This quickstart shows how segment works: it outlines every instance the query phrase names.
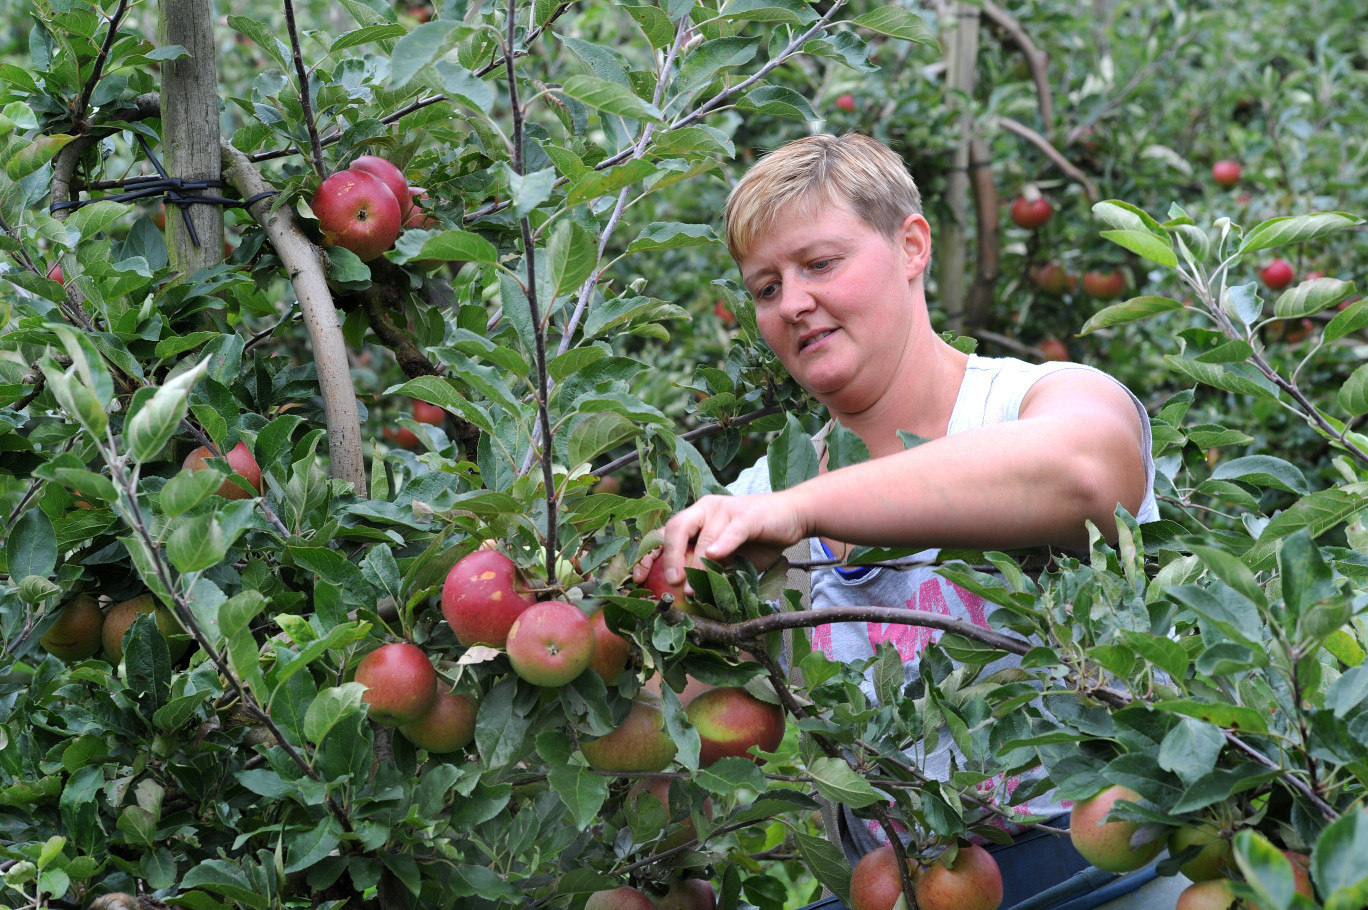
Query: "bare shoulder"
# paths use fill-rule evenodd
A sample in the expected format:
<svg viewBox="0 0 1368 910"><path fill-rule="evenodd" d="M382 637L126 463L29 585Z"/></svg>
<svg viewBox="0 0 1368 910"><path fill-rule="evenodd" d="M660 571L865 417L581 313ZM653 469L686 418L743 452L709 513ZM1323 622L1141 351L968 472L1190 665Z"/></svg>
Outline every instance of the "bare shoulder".
<svg viewBox="0 0 1368 910"><path fill-rule="evenodd" d="M1099 371L1088 369L1065 369L1053 373L1037 381L1023 398L1019 416L1023 418L1072 414L1100 420L1116 421L1138 436L1140 432L1140 416L1133 398L1118 381Z"/></svg>

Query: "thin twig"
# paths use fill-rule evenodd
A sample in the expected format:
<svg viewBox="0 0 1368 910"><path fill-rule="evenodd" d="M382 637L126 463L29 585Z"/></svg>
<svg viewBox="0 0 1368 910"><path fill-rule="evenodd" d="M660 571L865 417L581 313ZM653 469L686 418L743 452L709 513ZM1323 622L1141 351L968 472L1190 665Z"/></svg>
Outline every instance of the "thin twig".
<svg viewBox="0 0 1368 910"><path fill-rule="evenodd" d="M1094 181L1073 164L1044 136L1012 118L1000 115L995 118L997 123L1008 131L1028 141L1037 147L1069 177L1082 186L1089 201L1094 202L1100 198L1098 189Z"/></svg>
<svg viewBox="0 0 1368 910"><path fill-rule="evenodd" d="M319 177L326 176L326 167L323 156L323 150L312 109L309 88L309 76L302 59L302 53L297 30L292 0L284 0L287 29L292 51L293 60L299 84L300 100L302 111L312 150L312 162Z"/></svg>
<svg viewBox="0 0 1368 910"><path fill-rule="evenodd" d="M740 426L761 418L783 412L781 405L769 405L737 417L701 426L680 434L678 438L692 440L732 427ZM592 472L593 476L600 478L612 473L638 460L640 456L637 451L622 456Z"/></svg>
<svg viewBox="0 0 1368 910"><path fill-rule="evenodd" d="M128 7L128 0L119 0L119 5L110 17L108 32L94 62L91 74L84 87L80 96L72 110L73 125L77 132L84 132L89 126L85 119L93 93L102 77L104 68Z"/></svg>

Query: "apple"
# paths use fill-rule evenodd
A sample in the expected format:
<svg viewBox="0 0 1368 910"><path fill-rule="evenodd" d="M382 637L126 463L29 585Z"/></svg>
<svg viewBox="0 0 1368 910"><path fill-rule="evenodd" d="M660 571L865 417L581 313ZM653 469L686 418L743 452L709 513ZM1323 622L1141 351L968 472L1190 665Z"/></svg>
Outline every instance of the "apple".
<svg viewBox="0 0 1368 910"><path fill-rule="evenodd" d="M104 622L104 616L94 596L83 593L78 595L61 607L56 619L40 639L40 645L51 654L67 662L83 660L94 656L102 645L101 633Z"/></svg>
<svg viewBox="0 0 1368 910"><path fill-rule="evenodd" d="M434 700L429 709L415 720L399 726L399 732L415 746L434 754L444 754L458 751L473 741L478 705L476 699L468 695L449 692L440 677L436 677Z"/></svg>
<svg viewBox="0 0 1368 910"><path fill-rule="evenodd" d="M446 411L441 407L422 400L415 399L413 402L412 411L414 419L421 423L438 426L442 425L446 417Z"/></svg>
<svg viewBox="0 0 1368 910"><path fill-rule="evenodd" d="M157 604L149 592L137 597L112 605L106 613L101 632L101 638L105 654L110 663L117 665L123 658L122 641L127 631L139 614L153 615L159 629L166 639L172 661L178 659L189 648L189 640L183 634L183 630L176 618L163 607Z"/></svg>
<svg viewBox="0 0 1368 910"><path fill-rule="evenodd" d="M410 190L407 179L399 168L383 158L373 155L362 155L352 162L350 169L364 171L380 179L390 191L400 206L401 214L406 214L411 204L410 197Z"/></svg>
<svg viewBox="0 0 1368 910"><path fill-rule="evenodd" d="M673 880L664 895L654 901L657 910L716 910L716 893L711 883L702 879L693 878Z"/></svg>
<svg viewBox="0 0 1368 910"><path fill-rule="evenodd" d="M1047 293L1057 296L1074 291L1078 279L1058 262L1052 261L1040 266L1034 267L1027 273L1036 286Z"/></svg>
<svg viewBox="0 0 1368 910"><path fill-rule="evenodd" d="M695 697L715 687L687 675L683 691L676 691L672 685L671 690L676 692L679 702L686 707ZM657 675L645 680L643 684L643 689L656 695L660 695L664 677Z"/></svg>
<svg viewBox="0 0 1368 910"><path fill-rule="evenodd" d="M245 441L240 441L222 457L233 472L245 478L259 494L262 488L262 476L260 468ZM215 457L207 446L199 446L190 452L183 461L183 468L192 471L199 471L208 467L208 459ZM230 480L225 480L217 491L217 495L234 500L250 499L252 495Z"/></svg>
<svg viewBox="0 0 1368 910"><path fill-rule="evenodd" d="M516 618L509 631L506 644L508 657L518 676L536 685L550 687L565 686L587 669L594 655L595 637L592 622L577 606L561 601L549 600L531 605Z"/></svg>
<svg viewBox="0 0 1368 910"><path fill-rule="evenodd" d="M339 246L352 252L364 261L376 258L392 246L400 231L402 223L400 204L383 181L367 171L350 169L337 172L324 180L315 193L310 204L322 230L325 244Z"/></svg>
<svg viewBox="0 0 1368 910"><path fill-rule="evenodd" d="M724 326L729 326L734 325L737 321L735 314L730 309L724 300L717 300L713 309L714 315L720 319Z"/></svg>
<svg viewBox="0 0 1368 910"><path fill-rule="evenodd" d="M1023 228L1033 230L1040 228L1049 220L1053 212L1053 208L1050 202L1042 196L1037 196L1033 199L1029 199L1024 195L1016 198L1010 208L1010 215L1014 223Z"/></svg>
<svg viewBox="0 0 1368 910"><path fill-rule="evenodd" d="M699 763L704 769L724 757L736 756L763 762L762 758L751 754L751 748L756 747L763 752L772 752L779 746L785 731L784 711L780 706L761 701L742 687L726 686L707 690L687 703L686 712L690 722L699 733L701 744Z"/></svg>
<svg viewBox="0 0 1368 910"><path fill-rule="evenodd" d="M1001 873L995 859L981 845L962 846L957 850L953 865L947 865L943 857L922 870L916 881L914 889L918 910L997 910L1003 899L1003 885Z"/></svg>
<svg viewBox="0 0 1368 910"><path fill-rule="evenodd" d="M1045 360L1054 361L1068 361L1070 357L1066 344L1057 338L1047 338L1040 343L1038 347L1041 354Z"/></svg>
<svg viewBox="0 0 1368 910"><path fill-rule="evenodd" d="M422 205L422 201L431 199L425 188L409 186L407 194L407 201L404 213L403 228L433 228L439 226L438 220L428 213Z"/></svg>
<svg viewBox="0 0 1368 910"><path fill-rule="evenodd" d="M627 665L630 655L630 644L626 639L610 630L607 625L604 612L600 610L593 614L590 620L593 632L594 642L593 655L588 667L600 676L607 685L614 685Z"/></svg>
<svg viewBox="0 0 1368 910"><path fill-rule="evenodd" d="M848 113L854 113L856 109L856 102L852 93L844 93L837 97L834 103L837 108Z"/></svg>
<svg viewBox="0 0 1368 910"><path fill-rule="evenodd" d="M581 750L593 770L612 772L652 772L664 770L672 761L677 750L675 743L664 729L663 709L659 696L640 691L634 699L629 714L618 728L594 741L581 743Z"/></svg>
<svg viewBox="0 0 1368 910"><path fill-rule="evenodd" d="M1157 855L1164 845L1164 840L1159 838L1142 845L1132 846L1132 838L1140 826L1140 822L1124 820L1103 821L1114 805L1120 801L1140 801L1139 794L1125 786L1111 785L1091 798L1075 803L1071 810L1070 821L1070 836L1075 848L1093 866L1111 872L1129 872L1144 866Z"/></svg>
<svg viewBox="0 0 1368 910"><path fill-rule="evenodd" d="M1294 880L1294 891L1308 898L1314 899L1314 889L1309 874L1310 857L1291 851L1282 851L1283 855L1290 863ZM1260 906L1251 901L1247 903L1249 910L1261 910Z"/></svg>
<svg viewBox="0 0 1368 910"><path fill-rule="evenodd" d="M431 707L436 697L437 675L429 659L421 649L412 643L398 642L383 645L362 658L356 669L354 680L366 687L361 700L370 706L369 716L376 722L390 726L402 726L418 721Z"/></svg>
<svg viewBox="0 0 1368 910"><path fill-rule="evenodd" d="M854 867L850 881L850 894L851 910L890 910L902 895L902 884L894 848L888 844L865 854Z"/></svg>
<svg viewBox="0 0 1368 910"><path fill-rule="evenodd" d="M54 264L47 274L48 278L64 285L65 281L63 272L60 264Z"/></svg>
<svg viewBox="0 0 1368 910"><path fill-rule="evenodd" d="M655 906L647 895L635 888L625 886L614 889L593 892L586 901L584 910L655 910Z"/></svg>
<svg viewBox="0 0 1368 910"><path fill-rule="evenodd" d="M642 793L648 793L662 806L667 822L673 818L669 796L670 790L670 778L644 778L635 782L628 791L627 801L634 805L641 797ZM696 838L696 831L692 817L683 819L680 828L662 839L657 848L657 852L669 850ZM713 817L711 798L704 798L703 810L708 820Z"/></svg>
<svg viewBox="0 0 1368 910"><path fill-rule="evenodd" d="M535 597L522 591L516 565L505 555L496 550L479 549L460 559L451 569L443 585L442 612L460 643L467 647L479 644L500 648L505 646L511 628L521 613L535 602Z"/></svg>
<svg viewBox="0 0 1368 910"><path fill-rule="evenodd" d="M613 475L608 475L599 479L592 488L592 493L605 494L617 494L621 492L622 486L620 479Z"/></svg>
<svg viewBox="0 0 1368 910"><path fill-rule="evenodd" d="M1225 868L1231 858L1231 843L1210 829L1201 827L1182 827L1173 830L1168 838L1169 854L1176 855L1189 847L1200 846L1201 852L1180 867L1180 873L1196 883L1220 878L1225 875Z"/></svg>
<svg viewBox="0 0 1368 910"><path fill-rule="evenodd" d="M1237 906L1237 898L1232 889L1229 880L1222 878L1199 881L1182 890L1175 904L1175 910L1229 910Z"/></svg>
<svg viewBox="0 0 1368 910"><path fill-rule="evenodd" d="M1258 270L1259 277L1270 290L1282 290L1292 283L1294 274L1291 264L1285 259L1278 258L1271 261Z"/></svg>
<svg viewBox="0 0 1368 910"><path fill-rule="evenodd" d="M387 427L382 428L382 435L387 439L402 448L410 451L415 450L419 447L421 442L418 436L412 431L404 427Z"/></svg>
<svg viewBox="0 0 1368 910"><path fill-rule="evenodd" d="M1237 161L1225 159L1216 162L1212 167L1211 171L1213 179L1220 185L1224 187L1233 187L1240 181L1242 174L1242 165Z"/></svg>
<svg viewBox="0 0 1368 910"><path fill-rule="evenodd" d="M674 586L666 582L664 562L657 553L643 585L655 598L660 599L668 592L674 596L674 607L686 613L695 613L696 611L685 593L685 582ZM702 561L695 557L694 546L689 546L686 550L685 562L688 567L703 568Z"/></svg>
<svg viewBox="0 0 1368 910"><path fill-rule="evenodd" d="M1082 285L1085 292L1095 299L1104 300L1112 300L1121 296L1125 289L1125 280L1124 275L1119 269L1106 272L1092 271L1086 272L1082 279Z"/></svg>

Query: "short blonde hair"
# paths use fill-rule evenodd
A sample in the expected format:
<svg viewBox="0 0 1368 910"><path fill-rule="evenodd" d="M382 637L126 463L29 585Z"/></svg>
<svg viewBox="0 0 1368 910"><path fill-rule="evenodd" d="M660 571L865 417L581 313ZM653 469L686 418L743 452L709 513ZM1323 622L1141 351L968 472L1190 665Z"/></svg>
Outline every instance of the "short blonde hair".
<svg viewBox="0 0 1368 910"><path fill-rule="evenodd" d="M818 134L795 140L769 153L744 175L728 196L725 213L726 241L731 258L739 261L782 212L810 215L823 206L844 204L866 224L893 240L909 215L922 213L920 192L901 158L884 144L863 134L850 133L839 137L829 134Z"/></svg>

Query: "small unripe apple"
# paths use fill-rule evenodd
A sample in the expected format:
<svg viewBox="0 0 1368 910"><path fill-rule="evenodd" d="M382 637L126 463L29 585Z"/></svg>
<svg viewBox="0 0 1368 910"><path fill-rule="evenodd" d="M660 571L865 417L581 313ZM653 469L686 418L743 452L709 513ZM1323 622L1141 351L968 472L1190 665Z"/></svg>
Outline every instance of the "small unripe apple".
<svg viewBox="0 0 1368 910"><path fill-rule="evenodd" d="M1099 300L1110 300L1118 298L1125 292L1125 280L1124 275L1119 269L1105 272L1095 271L1089 271L1084 274L1082 284L1084 291L1092 297Z"/></svg>
<svg viewBox="0 0 1368 910"><path fill-rule="evenodd" d="M593 626L589 619L578 607L562 601L550 600L531 605L517 617L510 629L506 644L509 660L518 676L536 685L550 687L565 686L587 669L593 657L595 641Z"/></svg>
<svg viewBox="0 0 1368 910"><path fill-rule="evenodd" d="M835 100L835 106L839 109L848 113L853 113L856 109L856 102L852 93L845 93L838 96Z"/></svg>
<svg viewBox="0 0 1368 910"><path fill-rule="evenodd" d="M460 559L450 571L443 585L442 612L460 643L467 647L479 644L500 648L505 647L510 629L520 614L535 602L535 596L523 591L516 565L506 556L496 550L479 549Z"/></svg>
<svg viewBox="0 0 1368 910"><path fill-rule="evenodd" d="M260 468L245 441L239 441L237 445L222 456L232 471L246 479L259 494L262 488L262 476ZM208 460L214 457L207 446L199 446L190 452L183 461L183 468L192 471L199 471L208 467ZM230 480L225 480L217 491L217 495L234 500L250 499L252 495Z"/></svg>
<svg viewBox="0 0 1368 910"><path fill-rule="evenodd" d="M639 692L633 702L629 714L618 728L594 741L581 743L581 749L590 767L597 771L619 772L628 771L651 772L664 770L674 758L678 748L664 729L663 708L659 697L645 692Z"/></svg>
<svg viewBox="0 0 1368 910"><path fill-rule="evenodd" d="M1211 171L1213 179L1220 185L1224 187L1232 187L1239 183L1242 175L1242 167L1239 162L1227 159L1218 161L1213 165Z"/></svg>
<svg viewBox="0 0 1368 910"><path fill-rule="evenodd" d="M686 707L686 714L699 735L701 743L699 765L705 768L725 757L742 757L761 762L763 758L750 754L753 746L764 752L775 752L782 740L785 729L784 711L780 706L761 701L742 687L717 687L706 691L691 700Z"/></svg>
<svg viewBox="0 0 1368 910"><path fill-rule="evenodd" d="M189 640L184 637L183 630L174 615L158 604L149 592L137 597L112 605L106 613L101 632L101 638L105 654L110 663L117 665L123 658L123 638L139 614L153 615L159 630L166 639L172 661L178 659L189 648Z"/></svg>
<svg viewBox="0 0 1368 910"><path fill-rule="evenodd" d="M349 169L335 173L324 180L309 203L322 229L325 244L339 246L352 252L364 261L375 259L391 247L398 236L402 225L400 204L383 181L366 171Z"/></svg>
<svg viewBox="0 0 1368 910"><path fill-rule="evenodd" d="M655 906L647 895L635 888L624 886L615 889L598 891L590 894L585 904L584 910L655 910Z"/></svg>
<svg viewBox="0 0 1368 910"><path fill-rule="evenodd" d="M607 685L614 685L627 665L630 655L630 644L626 639L610 630L607 625L604 611L598 610L591 618L594 640L594 652L589 667L602 678Z"/></svg>
<svg viewBox="0 0 1368 910"><path fill-rule="evenodd" d="M893 846L885 845L865 854L854 867L850 881L851 910L890 910L902 895L902 883Z"/></svg>
<svg viewBox="0 0 1368 910"><path fill-rule="evenodd" d="M1075 848L1093 866L1111 872L1129 872L1144 866L1157 855L1165 844L1161 837L1140 846L1132 846L1131 839L1140 827L1140 822L1124 820L1103 821L1116 802L1125 801L1138 802L1141 798L1138 793L1124 786L1114 785L1108 787L1095 796L1075 803L1071 810L1070 823L1070 836Z"/></svg>
<svg viewBox="0 0 1368 910"><path fill-rule="evenodd" d="M398 727L400 733L417 747L434 754L444 754L459 751L473 740L478 709L478 701L469 695L449 692L439 676L436 682L435 699L429 709L416 719Z"/></svg>
<svg viewBox="0 0 1368 910"><path fill-rule="evenodd" d="M437 676L431 662L421 649L412 643L398 642L383 645L362 658L356 669L354 680L366 687L361 700L370 706L369 717L379 723L392 726L401 726L418 720L433 704L436 694Z"/></svg>
<svg viewBox="0 0 1368 910"><path fill-rule="evenodd" d="M1181 866L1179 871L1190 880L1198 882L1222 878L1226 873L1225 869L1231 857L1231 842L1210 829L1198 827L1181 827L1173 830L1169 837L1169 854L1175 856L1188 848L1196 846L1201 848L1201 852Z"/></svg>
<svg viewBox="0 0 1368 910"><path fill-rule="evenodd" d="M40 645L48 652L65 661L78 661L93 657L101 647L104 616L94 596L82 592L62 607L56 619L40 639Z"/></svg>
<svg viewBox="0 0 1368 910"><path fill-rule="evenodd" d="M1284 259L1278 258L1271 261L1258 271L1258 275L1266 286L1272 290L1282 290L1292 283L1294 276L1294 272L1290 263Z"/></svg>
<svg viewBox="0 0 1368 910"><path fill-rule="evenodd" d="M941 859L922 870L915 883L914 891L918 910L997 910L1003 899L1003 885L1001 873L995 860L982 846L959 846L952 867Z"/></svg>
<svg viewBox="0 0 1368 910"><path fill-rule="evenodd" d="M1040 228L1049 220L1053 212L1053 207L1049 201L1042 196L1030 199L1023 195L1015 199L1010 208L1010 215L1015 224L1023 228L1033 230Z"/></svg>

